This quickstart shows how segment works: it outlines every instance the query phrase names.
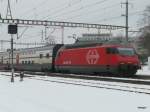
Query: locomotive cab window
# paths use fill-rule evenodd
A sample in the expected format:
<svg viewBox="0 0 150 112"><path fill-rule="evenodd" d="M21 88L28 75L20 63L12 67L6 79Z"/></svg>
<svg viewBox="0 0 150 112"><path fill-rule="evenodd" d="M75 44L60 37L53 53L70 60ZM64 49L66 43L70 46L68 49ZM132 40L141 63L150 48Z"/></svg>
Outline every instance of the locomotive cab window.
<svg viewBox="0 0 150 112"><path fill-rule="evenodd" d="M109 48L106 49L107 54L110 54L111 53L111 49Z"/></svg>
<svg viewBox="0 0 150 112"><path fill-rule="evenodd" d="M107 48L106 50L107 54L117 54L118 52L117 48Z"/></svg>
<svg viewBox="0 0 150 112"><path fill-rule="evenodd" d="M118 51L120 55L132 56L136 54L135 50L132 48L118 48Z"/></svg>
<svg viewBox="0 0 150 112"><path fill-rule="evenodd" d="M62 55L62 52L59 52L58 55L58 57Z"/></svg>

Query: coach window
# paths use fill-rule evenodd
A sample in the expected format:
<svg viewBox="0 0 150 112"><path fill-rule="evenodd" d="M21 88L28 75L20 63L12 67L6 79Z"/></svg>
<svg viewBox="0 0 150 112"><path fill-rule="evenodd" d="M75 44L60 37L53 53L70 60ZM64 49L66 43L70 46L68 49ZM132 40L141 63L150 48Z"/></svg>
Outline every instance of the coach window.
<svg viewBox="0 0 150 112"><path fill-rule="evenodd" d="M27 61L25 61L25 64L27 64Z"/></svg>
<svg viewBox="0 0 150 112"><path fill-rule="evenodd" d="M31 64L30 60L29 62L28 60L28 64Z"/></svg>
<svg viewBox="0 0 150 112"><path fill-rule="evenodd" d="M46 55L46 58L49 58L50 57L48 52Z"/></svg>
<svg viewBox="0 0 150 112"><path fill-rule="evenodd" d="M34 64L34 61L32 61L32 64Z"/></svg>
<svg viewBox="0 0 150 112"><path fill-rule="evenodd" d="M40 54L40 59L43 58L43 54Z"/></svg>
<svg viewBox="0 0 150 112"><path fill-rule="evenodd" d="M22 64L24 64L24 61L22 61Z"/></svg>

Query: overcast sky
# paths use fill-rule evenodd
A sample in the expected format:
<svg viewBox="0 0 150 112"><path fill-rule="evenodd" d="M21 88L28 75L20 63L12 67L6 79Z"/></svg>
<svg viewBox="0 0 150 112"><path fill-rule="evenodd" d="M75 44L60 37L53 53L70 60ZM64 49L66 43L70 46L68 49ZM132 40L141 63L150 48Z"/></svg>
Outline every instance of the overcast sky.
<svg viewBox="0 0 150 112"><path fill-rule="evenodd" d="M48 20L69 21L76 22L95 23L104 24L121 25L125 25L125 17L120 16L125 13L125 5L121 5L121 3L123 3L127 0L10 0L11 2L12 15L15 19L19 18L20 19L35 19ZM150 0L129 0L130 5L129 6L129 23L130 29L136 30L139 27L138 22L142 17L143 10L147 7L146 6L150 5ZM16 41L21 42L31 42L35 41L40 42L41 40L41 33L43 28L44 30L44 27L32 27L27 30L23 36L23 37ZM8 34L7 33L7 26L5 25L0 25L0 40L8 40L9 38ZM6 16L7 4L7 0L0 0L0 12L3 18L7 17ZM50 32L53 32L53 33L47 35L52 35L58 39L59 40L60 40L61 34L61 29L55 29L54 33L53 31L53 29L50 29ZM65 32L65 38L75 33L78 35L79 31L76 29L66 29ZM73 40L65 39L65 42L68 43ZM22 28L18 31L21 33L24 29L25 28ZM89 30L84 31L84 33L89 33Z"/></svg>

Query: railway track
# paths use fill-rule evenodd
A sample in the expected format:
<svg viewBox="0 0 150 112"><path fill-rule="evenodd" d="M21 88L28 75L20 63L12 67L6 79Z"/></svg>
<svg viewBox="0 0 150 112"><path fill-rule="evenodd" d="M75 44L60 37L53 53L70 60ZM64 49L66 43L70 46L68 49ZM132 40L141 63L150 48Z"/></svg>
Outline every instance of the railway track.
<svg viewBox="0 0 150 112"><path fill-rule="evenodd" d="M49 82L58 83L73 85L80 86L89 87L100 88L110 90L116 90L126 92L136 93L150 95L150 85L149 87L146 83L146 85L143 85L143 84L139 86L139 84L137 85L138 84L133 84L129 83L127 84L119 82L111 81L94 80L87 80L79 78L61 77L55 76L51 77L47 76L42 76L25 75L27 77L25 78L31 79L45 81ZM11 75L1 74L4 75L9 76ZM16 74L16 78L18 75L20 74ZM39 75L39 73L37 74Z"/></svg>
<svg viewBox="0 0 150 112"><path fill-rule="evenodd" d="M97 76L85 75L73 74L69 74L53 73L43 73L37 72L39 73L31 72L25 72L28 74L38 75L42 75L42 76L44 75L52 77L56 77L71 78L79 79L92 80L102 81L115 82L120 82L124 83L139 84L146 85L150 85L150 76L145 76L147 75L143 76L137 75L137 76L125 78L123 77L114 77L110 76L112 77L104 76Z"/></svg>
<svg viewBox="0 0 150 112"><path fill-rule="evenodd" d="M68 74L54 73L50 73L38 72L34 72L24 71L25 74L31 74L26 76L29 76L27 77L32 76L43 76L58 77L66 78L81 79L89 80L102 81L113 82L117 82L131 84L146 85L150 85L150 76L142 75L137 75L133 77L123 78L125 77L108 77L108 75L106 76L96 76L76 74ZM19 71L15 73L20 73ZM11 71L6 71L9 72Z"/></svg>
<svg viewBox="0 0 150 112"><path fill-rule="evenodd" d="M63 75L59 73L54 73L56 74L46 74L49 76L53 77L57 77L72 78L82 79L91 80L96 80L100 81L98 80L102 81L115 82L129 83L133 84L137 84L150 85L150 79L149 75L146 79L146 76L142 77L144 76L139 76L127 78L121 77L114 77L100 76L95 76L83 75L69 74L63 74Z"/></svg>
<svg viewBox="0 0 150 112"><path fill-rule="evenodd" d="M79 79L72 79L60 78L56 77L51 79L51 78L43 76L44 77L27 77L30 79L45 81L49 82L58 83L73 85L88 87L100 88L110 90L116 90L126 92L136 93L150 95L150 87L139 87L136 85L127 85L119 84L121 83L115 84L107 83L103 81L91 81Z"/></svg>

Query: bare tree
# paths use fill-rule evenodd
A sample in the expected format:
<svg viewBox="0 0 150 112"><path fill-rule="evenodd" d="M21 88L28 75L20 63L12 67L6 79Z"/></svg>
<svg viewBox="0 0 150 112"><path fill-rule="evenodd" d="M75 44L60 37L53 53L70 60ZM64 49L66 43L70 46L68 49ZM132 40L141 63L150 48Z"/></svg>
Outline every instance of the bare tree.
<svg viewBox="0 0 150 112"><path fill-rule="evenodd" d="M143 17L144 16L143 18L144 26L150 26L150 6L147 6L145 10L144 11Z"/></svg>
<svg viewBox="0 0 150 112"><path fill-rule="evenodd" d="M141 22L143 27L140 29L141 31L140 39L141 45L143 48L144 49L146 49L148 55L150 55L150 6L147 6L145 10L144 10L142 22Z"/></svg>

